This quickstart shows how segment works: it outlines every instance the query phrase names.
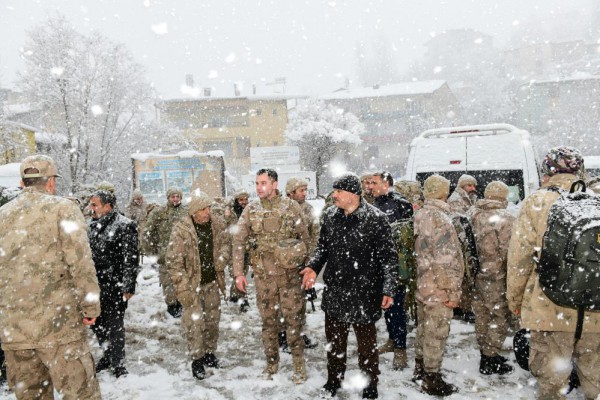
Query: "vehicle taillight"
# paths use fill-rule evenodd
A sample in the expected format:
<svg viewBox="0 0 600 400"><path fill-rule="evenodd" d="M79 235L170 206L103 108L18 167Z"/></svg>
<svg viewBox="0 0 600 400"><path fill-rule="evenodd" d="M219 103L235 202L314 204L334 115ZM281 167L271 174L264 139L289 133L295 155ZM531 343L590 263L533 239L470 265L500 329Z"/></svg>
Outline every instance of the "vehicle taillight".
<svg viewBox="0 0 600 400"><path fill-rule="evenodd" d="M461 164L461 160L451 160L450 163L452 165L454 165Z"/></svg>

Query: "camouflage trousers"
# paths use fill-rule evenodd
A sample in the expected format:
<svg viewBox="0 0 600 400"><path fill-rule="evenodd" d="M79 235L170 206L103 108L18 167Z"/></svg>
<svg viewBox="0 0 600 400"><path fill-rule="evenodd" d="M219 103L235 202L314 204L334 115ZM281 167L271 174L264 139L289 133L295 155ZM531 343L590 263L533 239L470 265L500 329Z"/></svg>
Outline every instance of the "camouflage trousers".
<svg viewBox="0 0 600 400"><path fill-rule="evenodd" d="M183 334L188 344L188 351L192 360L196 360L202 357L208 352L215 352L217 347L221 310L219 290L216 282L212 282L201 286L198 293L194 298L194 302L190 306L184 305L181 325L182 325Z"/></svg>
<svg viewBox="0 0 600 400"><path fill-rule="evenodd" d="M450 323L453 316L453 309L440 304L438 305L428 305L417 301L417 318L419 322L417 328L415 347L415 355L417 359L423 359L425 370L427 372L439 372L442 364L444 350L450 330Z"/></svg>
<svg viewBox="0 0 600 400"><path fill-rule="evenodd" d="M47 400L54 399L53 389L62 394L64 400L86 399L101 399L99 385L95 375L95 368L93 359L87 342L82 340L51 348L19 350L5 350L6 357L8 385L15 394L17 399L34 399Z"/></svg>
<svg viewBox="0 0 600 400"><path fill-rule="evenodd" d="M167 263L163 262L158 264L159 276L159 282L162 289L164 298L167 305L171 305L177 302L174 286L169 275L167 269L166 264Z"/></svg>
<svg viewBox="0 0 600 400"><path fill-rule="evenodd" d="M304 342L301 337L304 303L304 292L301 287L301 276L296 269L285 270L282 275L255 274L257 305L262 321L262 337L266 359L270 362L279 362L279 352L278 333L281 326L278 320L278 312L280 308L284 319L287 341L292 354L293 358L303 358L304 352Z"/></svg>
<svg viewBox="0 0 600 400"><path fill-rule="evenodd" d="M476 315L475 324L475 331L478 344L483 355L488 356L495 356L500 354L504 342L507 336L507 330L510 314L506 297L506 280L489 280L477 279L475 295L473 302L473 309Z"/></svg>
<svg viewBox="0 0 600 400"><path fill-rule="evenodd" d="M563 332L531 331L529 366L532 373L537 379L538 385L537 399L565 399L564 390L568 385L569 378L572 368L572 359L575 363L582 390L586 399L596 399L600 394L600 337L600 333L585 333L585 326L584 333L576 344L573 332Z"/></svg>

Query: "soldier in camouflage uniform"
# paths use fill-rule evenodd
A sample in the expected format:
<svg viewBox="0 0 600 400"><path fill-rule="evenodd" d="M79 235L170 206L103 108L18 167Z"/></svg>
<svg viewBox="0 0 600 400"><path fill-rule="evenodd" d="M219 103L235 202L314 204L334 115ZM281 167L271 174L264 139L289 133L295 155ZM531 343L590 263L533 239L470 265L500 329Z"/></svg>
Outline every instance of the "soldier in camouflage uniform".
<svg viewBox="0 0 600 400"><path fill-rule="evenodd" d="M502 375L511 372L513 369L500 354L502 347L507 335L507 329L510 315L506 298L506 268L508 246L515 218L507 210L509 190L506 184L499 181L493 181L485 188L484 199L478 200L468 215L472 225L476 241L480 266L478 273L475 278L475 297L473 301L473 307L476 315L475 326L477 341L481 351L480 370L482 374L489 375L494 373Z"/></svg>
<svg viewBox="0 0 600 400"><path fill-rule="evenodd" d="M42 155L26 157L21 164L21 175L24 187L22 194L0 209L0 280L3 284L3 292L0 298L0 336L8 367L8 384L18 399L52 399L55 388L66 400L81 399L100 399L100 391L94 368L94 363L87 341L86 325L92 325L100 314L99 289L83 217L76 205L71 201L55 196L55 180L58 176L56 165L50 157Z"/></svg>
<svg viewBox="0 0 600 400"><path fill-rule="evenodd" d="M314 208L306 200L308 186L308 182L303 179L293 177L287 180L285 191L288 197L299 204L302 212L304 223L308 228L310 239L308 254L313 254L319 236L320 228L319 220L315 217ZM289 352L289 348L287 342L285 328L282 324L279 334L279 344L283 351ZM310 349L314 348L318 345L310 339L307 335L303 333L302 338L305 344L305 349ZM305 292L305 300L308 299L316 300L316 291L314 288ZM305 304L303 322L304 327L306 324L306 301ZM278 320L282 320L281 314Z"/></svg>
<svg viewBox="0 0 600 400"><path fill-rule="evenodd" d="M407 271L413 271L407 287L407 292L405 298L405 307L407 311L407 316L411 318L415 322L415 326L418 325L415 294L416 290L416 260L414 256L414 235L410 236L403 235L400 239L406 245L402 246L407 249L412 247L413 253L413 257L408 257L400 258L400 263L405 262ZM412 203L414 213L422 207L424 202L422 188L420 183L416 181L401 180L394 183L394 189Z"/></svg>
<svg viewBox="0 0 600 400"><path fill-rule="evenodd" d="M211 215L211 198L198 190L193 193L188 208L189 216L181 219L174 225L166 253L166 266L174 286L177 299L183 306L182 329L188 344L188 349L192 362L192 372L195 378L201 380L205 378L205 367L219 368L219 362L215 355L217 347L219 323L221 310L219 291L226 297L224 270L231 257L231 243L224 219L215 215Z"/></svg>
<svg viewBox="0 0 600 400"><path fill-rule="evenodd" d="M249 193L241 189L240 191L236 192L230 202L226 206L224 213L224 217L228 227L229 227L230 231L235 231L237 223L243 211L248 204L249 198ZM230 288L230 292L229 302L238 303L241 298L240 307L240 312L247 312L249 308L248 295L249 294L238 291L235 285L235 277L233 272L233 268L230 268L230 275L232 279L232 283ZM247 275L249 268L249 257L248 252L246 252L244 262L244 275Z"/></svg>
<svg viewBox="0 0 600 400"><path fill-rule="evenodd" d="M147 204L141 191L137 189L133 191L132 196L130 203L126 206L124 215L136 223L137 227L139 243L139 252L142 256L142 237L144 232L145 226L149 213L148 204ZM140 261L141 263L141 256Z"/></svg>
<svg viewBox="0 0 600 400"><path fill-rule="evenodd" d="M304 300L304 292L301 287L299 267L305 264L308 254L309 234L302 218L302 213L298 204L290 199L281 196L277 188L277 173L271 169L260 169L256 176L256 188L259 199L252 202L245 208L239 220L237 232L233 236L233 264L237 288L245 293L247 283L244 273L244 255L249 241L250 244L250 260L254 273L257 295L257 304L262 320L262 337L267 364L263 374L266 379L271 379L278 369L279 358L277 309L281 308L287 330L287 339L292 354L294 371L292 379L297 385L307 379L304 358L304 343L301 337Z"/></svg>
<svg viewBox="0 0 600 400"><path fill-rule="evenodd" d="M156 208L149 215L145 229L143 241L145 254L158 255L159 282L162 288L168 312L174 317L181 317L182 307L177 300L171 280L165 266L165 255L172 228L176 221L187 215L187 207L181 204L182 197L182 193L180 189L176 187L168 188L167 195L167 204Z"/></svg>
<svg viewBox="0 0 600 400"><path fill-rule="evenodd" d="M516 315L521 315L521 327L531 330L529 362L530 370L537 380L538 386L537 399L564 399L571 371L571 360L575 361L577 373L585 399L596 399L600 394L600 312L585 312L581 339L575 340L577 310L557 305L550 300L541 289L535 260L539 255L547 224L550 209L559 196L557 192L544 189L540 189L525 199L514 225L508 250L507 275L507 296L509 309ZM556 187L568 191L580 172L584 160L579 150L566 146L560 146L550 150L541 165L544 175L545 187Z"/></svg>
<svg viewBox="0 0 600 400"><path fill-rule="evenodd" d="M456 387L444 381L440 372L445 345L449 334L453 308L457 307L461 293L461 285L464 273L464 265L461 246L451 220L449 207L446 202L449 193L450 181L438 175L432 175L424 182L424 207L416 212L415 219L415 248L417 260L417 289L416 296L419 321L415 346L415 368L413 380L422 380L422 390L430 395L447 396L457 391Z"/></svg>
<svg viewBox="0 0 600 400"><path fill-rule="evenodd" d="M477 189L477 180L472 176L463 173L459 179L455 190L449 198L448 203L454 214L453 221L461 242L465 261L465 279L463 280L462 295L459 305L454 311L454 315L470 323L475 322L475 316L473 312L472 300L475 295L474 286L474 278L478 268L478 264L475 241L472 232L472 228L466 216L467 211L474 205L477 200L476 187Z"/></svg>

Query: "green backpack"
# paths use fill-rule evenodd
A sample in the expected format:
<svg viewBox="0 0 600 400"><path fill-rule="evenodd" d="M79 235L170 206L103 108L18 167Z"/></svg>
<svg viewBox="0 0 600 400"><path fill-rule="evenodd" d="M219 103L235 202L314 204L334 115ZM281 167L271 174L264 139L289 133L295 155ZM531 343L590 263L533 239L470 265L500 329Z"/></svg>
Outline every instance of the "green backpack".
<svg viewBox="0 0 600 400"><path fill-rule="evenodd" d="M410 281L415 279L416 269L416 260L414 252L415 241L414 234L414 228L412 219L395 222L391 224L393 240L396 246L398 257L398 279L401 284L408 284Z"/></svg>

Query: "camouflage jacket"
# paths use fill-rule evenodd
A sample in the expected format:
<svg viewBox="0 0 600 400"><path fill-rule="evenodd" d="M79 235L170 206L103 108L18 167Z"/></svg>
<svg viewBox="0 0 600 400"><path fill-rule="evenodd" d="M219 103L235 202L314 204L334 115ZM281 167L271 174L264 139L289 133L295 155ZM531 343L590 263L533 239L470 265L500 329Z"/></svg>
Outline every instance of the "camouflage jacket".
<svg viewBox="0 0 600 400"><path fill-rule="evenodd" d="M164 264L164 259L172 228L178 220L188 215L186 206L181 205L174 207L167 203L167 204L154 209L148 217L143 236L143 247L146 254L158 255L158 264Z"/></svg>
<svg viewBox="0 0 600 400"><path fill-rule="evenodd" d="M310 238L310 243L308 247L308 253L310 257L313 254L316 247L319 236L320 230L320 220L315 216L314 207L306 201L299 205L304 219L304 223L307 227Z"/></svg>
<svg viewBox="0 0 600 400"><path fill-rule="evenodd" d="M470 207L474 205L476 200L476 196L470 196L464 189L457 187L447 200L447 203L452 211L461 214L466 214Z"/></svg>
<svg viewBox="0 0 600 400"><path fill-rule="evenodd" d="M96 317L100 314L99 289L83 217L78 207L69 200L43 193L33 188L26 188L17 198L0 208L0 281L3 287L0 299L0 333L3 349L15 350L53 347L86 338L86 329L82 322L83 317Z"/></svg>
<svg viewBox="0 0 600 400"><path fill-rule="evenodd" d="M475 237L479 262L479 271L476 278L493 281L506 279L506 268L508 248L515 217L506 210L507 205L507 201L502 201L483 199L477 201L475 205L469 213L469 216Z"/></svg>
<svg viewBox="0 0 600 400"><path fill-rule="evenodd" d="M521 310L521 327L536 331L549 331L574 332L576 327L577 313L575 309L561 307L552 302L543 292L540 286L534 258L537 252L542 246L543 237L546 230L549 210L560 194L555 192L541 189L524 199L519 215L514 225L508 251L507 296L510 311ZM600 312L586 312L583 327L583 333L600 333ZM559 174L550 178L547 186L554 186L569 190L571 183L577 178L572 174Z"/></svg>
<svg viewBox="0 0 600 400"><path fill-rule="evenodd" d="M177 299L185 306L192 304L201 284L201 266L198 244L198 236L192 218L187 217L178 220L173 228L166 252L166 267L175 289ZM227 231L225 221L219 216L211 215L211 224L213 239L213 259L219 285L225 269L231 258L231 245L230 236ZM225 290L224 286L220 289Z"/></svg>
<svg viewBox="0 0 600 400"><path fill-rule="evenodd" d="M286 197L282 197L279 193L272 200L260 199L252 201L243 211L238 222L236 231L233 236L233 244L232 248L234 277L243 275L244 252L249 241L250 262L256 274L282 275L285 268L294 268L298 265L282 265L277 261L276 256L280 244L287 239L296 239L304 243L305 249L304 260L299 263L304 263L308 256L308 249L310 245L310 237L302 216L302 212L298 203Z"/></svg>
<svg viewBox="0 0 600 400"><path fill-rule="evenodd" d="M448 301L459 301L461 294L461 288L464 272L464 262L460 243L450 217L450 208L444 201L433 199L427 199L424 203L424 207L416 212L414 225L415 233L415 248L417 263L417 284L416 299L426 304L438 304Z"/></svg>

